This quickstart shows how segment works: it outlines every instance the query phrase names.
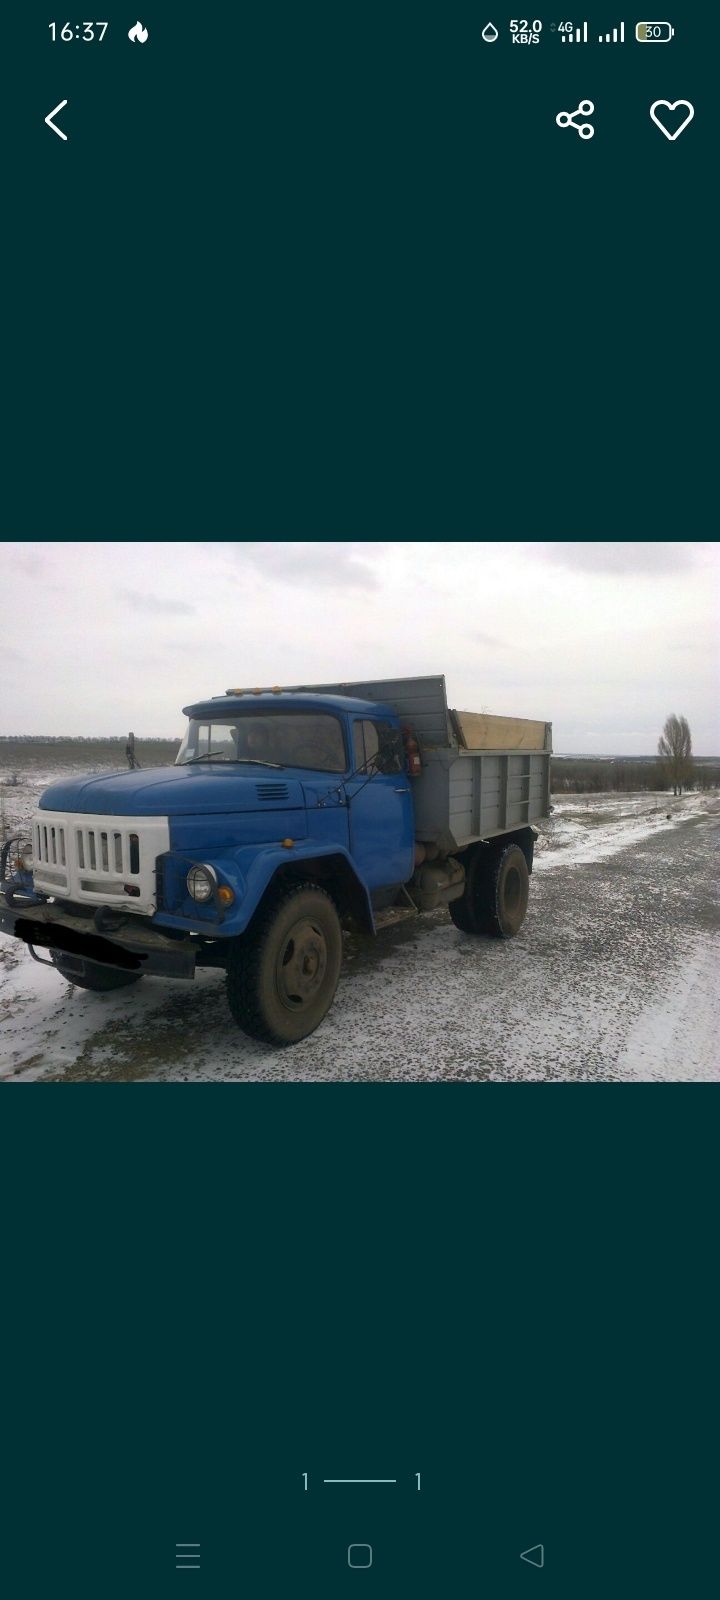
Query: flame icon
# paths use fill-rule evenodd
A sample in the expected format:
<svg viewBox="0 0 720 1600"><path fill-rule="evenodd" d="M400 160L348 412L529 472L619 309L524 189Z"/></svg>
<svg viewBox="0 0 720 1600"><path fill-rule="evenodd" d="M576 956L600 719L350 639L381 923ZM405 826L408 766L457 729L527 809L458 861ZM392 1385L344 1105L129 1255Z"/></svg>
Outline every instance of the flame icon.
<svg viewBox="0 0 720 1600"><path fill-rule="evenodd" d="M143 44L148 40L149 34L148 30L143 27L142 23L138 20L135 25L129 30L128 37L131 42L139 42Z"/></svg>

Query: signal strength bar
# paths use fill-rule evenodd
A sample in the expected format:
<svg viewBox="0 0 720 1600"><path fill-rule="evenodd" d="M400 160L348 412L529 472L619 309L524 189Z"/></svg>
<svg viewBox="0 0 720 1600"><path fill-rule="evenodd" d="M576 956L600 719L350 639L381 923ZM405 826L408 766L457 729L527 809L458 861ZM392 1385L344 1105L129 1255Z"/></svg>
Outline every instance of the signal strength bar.
<svg viewBox="0 0 720 1600"><path fill-rule="evenodd" d="M573 37L576 43L588 43L588 25L587 21L583 23L582 28L578 27L574 30L574 36L572 30L561 34L562 43L568 42L573 43Z"/></svg>
<svg viewBox="0 0 720 1600"><path fill-rule="evenodd" d="M604 34L600 34L598 37L599 42L625 43L625 26L624 21L619 24L619 30L617 26L612 29L612 33L608 32Z"/></svg>

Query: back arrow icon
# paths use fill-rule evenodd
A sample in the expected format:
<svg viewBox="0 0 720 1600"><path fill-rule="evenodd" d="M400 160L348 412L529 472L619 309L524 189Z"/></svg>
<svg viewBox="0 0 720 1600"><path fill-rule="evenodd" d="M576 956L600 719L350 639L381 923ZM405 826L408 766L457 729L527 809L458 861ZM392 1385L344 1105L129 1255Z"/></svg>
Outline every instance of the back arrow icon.
<svg viewBox="0 0 720 1600"><path fill-rule="evenodd" d="M58 104L44 119L45 123L64 141L67 142L68 136L58 127L57 127L51 119L69 103L66 99Z"/></svg>

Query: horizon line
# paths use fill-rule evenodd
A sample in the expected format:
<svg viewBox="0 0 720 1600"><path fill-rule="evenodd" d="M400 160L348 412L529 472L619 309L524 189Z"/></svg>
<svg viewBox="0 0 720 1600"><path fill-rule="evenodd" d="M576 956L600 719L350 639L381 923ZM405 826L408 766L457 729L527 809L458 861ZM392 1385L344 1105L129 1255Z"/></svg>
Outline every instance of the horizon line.
<svg viewBox="0 0 720 1600"><path fill-rule="evenodd" d="M8 734L0 733L0 744L15 740L27 742L76 742L86 744L97 742L114 743L121 745L127 742L128 734L86 734L16 733ZM571 759L604 761L623 760L649 761L661 759L657 752L579 751L552 750L551 755L558 759ZM182 735L168 735L158 734L148 735L135 733L135 739L140 742L178 744L182 743ZM710 761L720 761L720 754L701 754L693 752L691 759L697 762Z"/></svg>

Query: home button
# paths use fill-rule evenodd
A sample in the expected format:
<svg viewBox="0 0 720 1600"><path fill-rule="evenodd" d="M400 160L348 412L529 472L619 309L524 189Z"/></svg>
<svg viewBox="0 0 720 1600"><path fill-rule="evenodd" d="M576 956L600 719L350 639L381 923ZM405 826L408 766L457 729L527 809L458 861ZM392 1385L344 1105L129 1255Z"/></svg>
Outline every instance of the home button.
<svg viewBox="0 0 720 1600"><path fill-rule="evenodd" d="M348 1566L352 1568L361 1569L367 1569L371 1567L373 1558L372 1546L368 1544L349 1544L347 1554Z"/></svg>

